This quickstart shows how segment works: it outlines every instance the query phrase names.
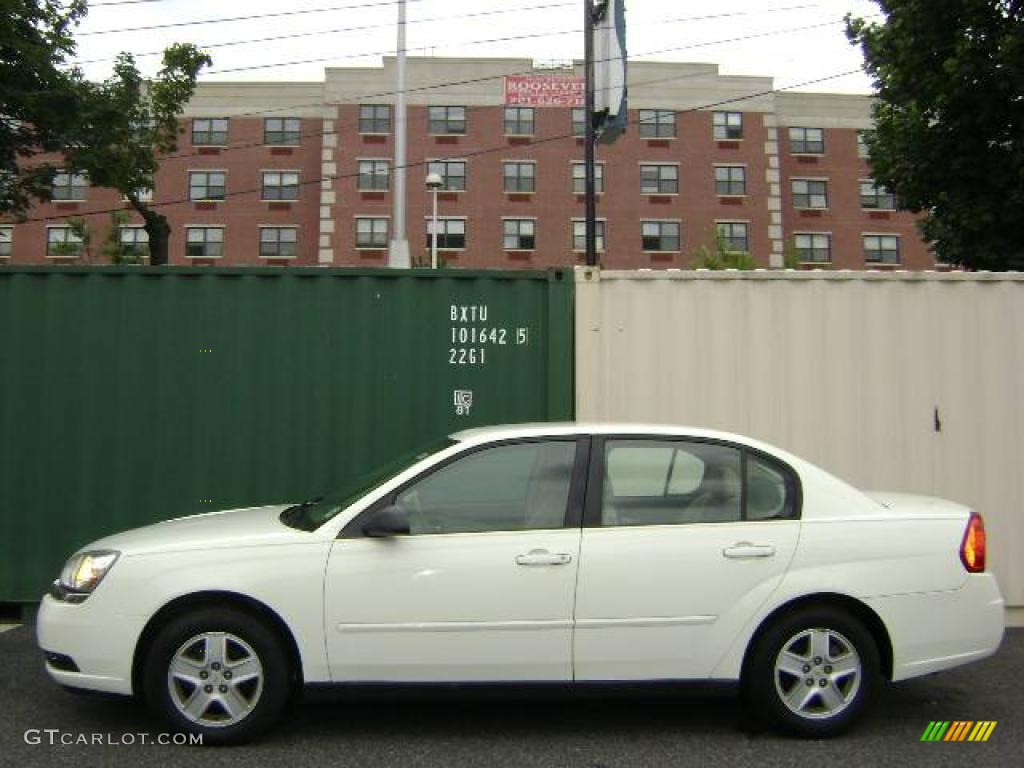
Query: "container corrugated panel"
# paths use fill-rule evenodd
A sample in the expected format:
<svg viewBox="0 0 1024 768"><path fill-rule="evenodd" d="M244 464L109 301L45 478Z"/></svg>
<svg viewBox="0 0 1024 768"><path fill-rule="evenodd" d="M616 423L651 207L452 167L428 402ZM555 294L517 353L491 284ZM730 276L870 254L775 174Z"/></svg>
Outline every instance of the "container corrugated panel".
<svg viewBox="0 0 1024 768"><path fill-rule="evenodd" d="M37 601L67 554L101 535L163 519L219 509L309 498L455 430L484 424L572 419L572 276L560 271L530 273L240 269L10 268L0 274L0 601Z"/></svg>
<svg viewBox="0 0 1024 768"><path fill-rule="evenodd" d="M972 273L788 272L581 272L577 273L577 418L687 424L750 434L798 454L863 489L901 490L949 498L972 506L984 515L990 536L990 564L1010 605L1024 606L1024 476L1020 460L1024 436L1024 274Z"/></svg>

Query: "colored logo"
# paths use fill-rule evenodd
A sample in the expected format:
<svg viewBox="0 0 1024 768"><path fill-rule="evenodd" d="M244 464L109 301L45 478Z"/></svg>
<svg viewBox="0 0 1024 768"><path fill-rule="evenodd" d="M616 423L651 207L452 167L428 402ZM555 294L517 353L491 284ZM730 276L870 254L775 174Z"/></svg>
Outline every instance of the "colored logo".
<svg viewBox="0 0 1024 768"><path fill-rule="evenodd" d="M939 741L954 742L970 741L975 742L983 742L988 740L997 725L997 721L931 721L920 738L922 742L935 742Z"/></svg>

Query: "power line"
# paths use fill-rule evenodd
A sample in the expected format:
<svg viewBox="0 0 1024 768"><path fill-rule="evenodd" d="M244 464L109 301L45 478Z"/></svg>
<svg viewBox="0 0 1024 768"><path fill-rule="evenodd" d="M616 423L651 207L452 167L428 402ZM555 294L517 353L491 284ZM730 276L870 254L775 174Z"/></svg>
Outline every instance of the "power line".
<svg viewBox="0 0 1024 768"><path fill-rule="evenodd" d="M76 37L93 36L185 27L189 26L206 25L271 18L275 18L314 14L343 10L349 10L386 7L396 5L400 0L374 0L355 4L314 9L301 9L243 16L229 17L214 19L192 20L162 24L106 30L78 32ZM410 3L424 2L422 0L406 0Z"/></svg>
<svg viewBox="0 0 1024 768"><path fill-rule="evenodd" d="M396 55L393 50L336 56L335 55L280 63L271 63L210 70L210 74L223 74L300 65L305 64L318 63L391 55ZM582 30L575 28L565 30L526 34L475 40L458 43L458 45L466 47L504 42L539 39L546 37L561 36L571 34L577 34Z"/></svg>
<svg viewBox="0 0 1024 768"><path fill-rule="evenodd" d="M393 27L395 22L382 23L325 30L317 30L258 38L250 38L197 45L204 50L214 50L221 48L319 36ZM536 10L544 10L578 5L575 1L508 8L447 16L411 20L406 22L407 26L511 13L519 13ZM725 18L794 11L822 7L822 2L747 11L727 12L697 16L669 18L657 23L671 23L687 21L701 21ZM390 50L347 55L339 58L358 58L394 54ZM82 65L113 61L115 57L104 57L87 60L77 60L76 63ZM156 50L132 54L137 58L162 55L164 50ZM467 41L457 45L471 45L482 41ZM581 30L567 30L565 34ZM149 2L162 0L135 0ZM525 35L520 39L528 39L529 35ZM286 64L267 66L286 66Z"/></svg>
<svg viewBox="0 0 1024 768"><path fill-rule="evenodd" d="M349 58L357 58L393 54L394 52L390 51L361 54L352 54L340 57L336 56L319 57L295 61L262 64L211 70L211 73L223 74L333 61ZM576 28L481 40L469 41L452 45L471 46L526 39L536 39L547 37L583 33L582 28ZM729 17L736 15L746 15L751 12L739 12L741 13L717 14L695 17L679 17L660 20L659 25ZM750 39L754 37L778 34L778 30L730 39L721 42ZM827 22L820 24L783 30L784 32L828 26L842 22ZM679 46L639 55L647 56L668 51L680 50ZM717 42L682 47L685 48L721 44Z"/></svg>
<svg viewBox="0 0 1024 768"><path fill-rule="evenodd" d="M680 115L710 109L715 107L770 95L797 88L837 79L861 72L859 68L767 90L708 103L675 111ZM507 143L461 153L456 156L436 158L408 163L401 167L406 169L423 167L432 162L440 162L450 160L460 160L508 151ZM519 147L518 151L526 151L535 146L571 139L579 138L576 134L571 133L536 139ZM341 180L359 177L359 172L355 172L326 177L321 176L299 182L298 186L318 185L326 179ZM190 198L151 203L148 207L155 209L198 202ZM261 193L263 187L226 193L222 200ZM122 207L83 212L75 214L80 217L101 215L125 211ZM65 215L54 215L43 217L25 218L22 223L54 221L69 218ZM638 84L649 84L681 79L688 76L678 76L670 78L662 78Z"/></svg>
<svg viewBox="0 0 1024 768"><path fill-rule="evenodd" d="M279 41L283 40L352 32L360 32L374 29L394 27L394 22L383 23L279 35L261 38L250 38L197 46L204 50L213 50L219 48ZM578 4L574 1L518 7L422 19L407 22L407 26L413 23L426 23L531 11L573 6ZM114 56L94 59L76 61L77 64L91 64L114 60ZM161 55L164 50L132 53L137 57ZM358 58L364 56L377 56L387 52L348 55L340 58Z"/></svg>
<svg viewBox="0 0 1024 768"><path fill-rule="evenodd" d="M89 3L89 8L109 6L114 6L131 5L158 2L163 2L166 0L112 0L108 2L101 2Z"/></svg>

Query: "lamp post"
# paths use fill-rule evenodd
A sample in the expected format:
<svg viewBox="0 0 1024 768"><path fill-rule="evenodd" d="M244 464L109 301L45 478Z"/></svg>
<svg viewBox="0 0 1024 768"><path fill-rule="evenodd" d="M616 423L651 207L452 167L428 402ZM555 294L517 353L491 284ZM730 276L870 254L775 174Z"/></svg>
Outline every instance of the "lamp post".
<svg viewBox="0 0 1024 768"><path fill-rule="evenodd" d="M437 253L438 233L438 191L443 185L443 180L440 174L436 173L429 173L426 177L425 182L427 189L432 193L431 256L431 269L437 269L438 265Z"/></svg>
<svg viewBox="0 0 1024 768"><path fill-rule="evenodd" d="M406 159L407 137L406 100L406 0L398 0L398 12L396 66L395 139L393 224L394 235L389 247L388 265L393 268L408 268L410 264L410 256L406 230Z"/></svg>

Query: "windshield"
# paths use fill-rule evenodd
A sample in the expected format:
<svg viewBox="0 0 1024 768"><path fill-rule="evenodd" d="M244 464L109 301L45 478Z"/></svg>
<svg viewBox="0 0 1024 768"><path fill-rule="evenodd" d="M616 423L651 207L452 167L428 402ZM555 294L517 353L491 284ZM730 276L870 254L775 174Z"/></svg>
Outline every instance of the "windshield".
<svg viewBox="0 0 1024 768"><path fill-rule="evenodd" d="M445 439L406 453L394 460L365 473L350 478L348 482L327 495L289 507L280 514L281 522L291 527L307 531L315 530L353 503L382 485L412 465L457 443L446 437Z"/></svg>

